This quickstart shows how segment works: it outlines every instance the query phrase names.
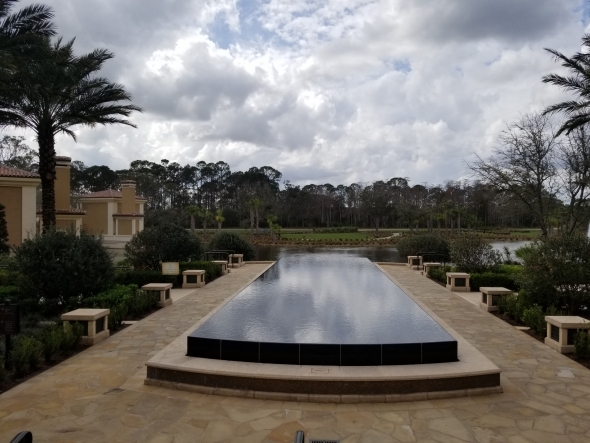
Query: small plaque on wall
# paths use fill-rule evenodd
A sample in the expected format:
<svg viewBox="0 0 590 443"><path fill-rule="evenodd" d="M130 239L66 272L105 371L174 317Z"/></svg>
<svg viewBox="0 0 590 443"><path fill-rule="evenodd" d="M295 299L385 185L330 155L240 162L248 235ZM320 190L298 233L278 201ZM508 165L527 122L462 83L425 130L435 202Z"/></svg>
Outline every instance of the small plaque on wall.
<svg viewBox="0 0 590 443"><path fill-rule="evenodd" d="M165 275L178 275L180 274L179 267L179 262L162 262L162 274Z"/></svg>

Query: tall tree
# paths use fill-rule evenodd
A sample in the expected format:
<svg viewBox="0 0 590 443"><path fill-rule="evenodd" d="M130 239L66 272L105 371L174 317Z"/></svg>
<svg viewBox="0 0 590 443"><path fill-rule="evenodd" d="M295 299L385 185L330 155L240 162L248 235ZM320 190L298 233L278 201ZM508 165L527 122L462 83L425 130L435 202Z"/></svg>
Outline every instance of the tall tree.
<svg viewBox="0 0 590 443"><path fill-rule="evenodd" d="M549 221L553 208L557 187L555 159L557 144L555 134L547 117L539 114L528 114L521 117L517 122L510 124L500 137L500 146L494 150L494 154L490 159L484 160L480 158L468 166L481 180L490 184L500 191L523 202L536 217L544 237L548 236Z"/></svg>
<svg viewBox="0 0 590 443"><path fill-rule="evenodd" d="M32 64L18 63L14 75L10 76L11 90L5 82L0 87L0 127L9 127L30 128L37 136L39 147L39 173L41 177L42 195L43 230L46 231L55 225L55 135L62 133L77 139L73 127L115 124L123 124L135 127L130 121L121 117L127 117L134 111L142 111L135 105L121 105L120 101L130 101L131 97L122 86L111 82L104 78L94 76L108 59L113 58L113 54L105 49L97 49L90 53L79 57L73 54L73 40L64 44L60 38L53 44L46 38L46 55L41 62Z"/></svg>
<svg viewBox="0 0 590 443"><path fill-rule="evenodd" d="M553 49L544 48L553 55L556 61L560 61L562 66L570 71L570 76L564 76L556 74L550 74L543 77L542 82L552 84L558 86L567 91L571 91L580 98L576 100L565 101L548 107L543 114L563 113L567 118L557 133L558 136L565 131L568 135L573 130L590 122L590 34L585 34L582 39L582 50L570 58Z"/></svg>

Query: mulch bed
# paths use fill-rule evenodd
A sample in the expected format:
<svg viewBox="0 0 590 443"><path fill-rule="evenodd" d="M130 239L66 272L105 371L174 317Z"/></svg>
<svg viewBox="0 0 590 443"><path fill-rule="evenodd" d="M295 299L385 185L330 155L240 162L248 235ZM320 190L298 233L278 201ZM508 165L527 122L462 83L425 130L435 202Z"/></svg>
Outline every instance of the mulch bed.
<svg viewBox="0 0 590 443"><path fill-rule="evenodd" d="M90 346L79 345L77 349L57 355L55 359L50 362L42 361L37 369L23 377L17 378L14 374L10 374L5 382L0 385L0 394L1 394L19 385L68 359L89 348ZM125 319L125 321L138 321L156 312L162 308L156 307L155 309L146 313L140 317L130 317ZM128 325L122 324L118 329L110 332L110 337L133 325Z"/></svg>
<svg viewBox="0 0 590 443"><path fill-rule="evenodd" d="M569 354L562 354L574 361L589 369L590 369L590 356L582 357L578 357L573 353ZM489 313L500 319L513 326L526 326L521 323L517 322L506 314L501 314L497 311ZM531 329L526 330L521 331L537 340L543 344L545 336L540 335L535 332Z"/></svg>

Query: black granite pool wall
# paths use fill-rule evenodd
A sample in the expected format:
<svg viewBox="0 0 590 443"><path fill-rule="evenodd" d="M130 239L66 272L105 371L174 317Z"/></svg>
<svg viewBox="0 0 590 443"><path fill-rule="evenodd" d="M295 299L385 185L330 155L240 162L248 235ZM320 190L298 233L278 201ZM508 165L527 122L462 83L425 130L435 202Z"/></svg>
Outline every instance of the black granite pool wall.
<svg viewBox="0 0 590 443"><path fill-rule="evenodd" d="M367 344L320 344L298 343L273 343L226 340L197 337L189 335L187 339L187 356L234 361L298 365L331 366L367 366L442 363L457 361L457 341L444 341L425 343Z"/></svg>

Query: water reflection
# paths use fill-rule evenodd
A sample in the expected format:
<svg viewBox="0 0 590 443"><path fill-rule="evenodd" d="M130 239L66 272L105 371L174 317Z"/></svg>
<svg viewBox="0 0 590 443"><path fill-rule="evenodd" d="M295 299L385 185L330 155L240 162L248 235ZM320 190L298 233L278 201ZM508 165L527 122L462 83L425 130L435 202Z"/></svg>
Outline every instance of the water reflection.
<svg viewBox="0 0 590 443"><path fill-rule="evenodd" d="M451 336L445 331L398 287L368 260L341 249L336 252L323 250L319 252L296 251L290 248L278 262L202 325L190 336L230 340L289 343L329 343L338 344L409 343L453 340ZM350 248L356 252L362 248Z"/></svg>
<svg viewBox="0 0 590 443"><path fill-rule="evenodd" d="M398 250L394 247L306 247L286 246L264 245L256 245L256 260L268 260L275 261L286 255L306 253L322 253L343 254L351 256L364 257L375 262L405 262L406 259L399 256ZM529 244L529 241L521 241L517 242L491 242L492 247L502 252L505 245L513 252L520 247Z"/></svg>

